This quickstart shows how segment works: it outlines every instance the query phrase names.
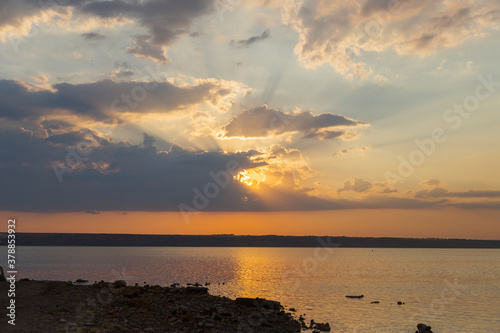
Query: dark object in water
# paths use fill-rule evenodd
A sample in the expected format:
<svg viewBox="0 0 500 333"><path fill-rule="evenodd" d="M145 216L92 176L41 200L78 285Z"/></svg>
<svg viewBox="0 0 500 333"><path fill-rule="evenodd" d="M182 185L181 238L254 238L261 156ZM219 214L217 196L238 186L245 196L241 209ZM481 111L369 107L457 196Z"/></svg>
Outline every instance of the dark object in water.
<svg viewBox="0 0 500 333"><path fill-rule="evenodd" d="M379 301L374 301L370 302L370 304L378 304L381 302Z"/></svg>
<svg viewBox="0 0 500 333"><path fill-rule="evenodd" d="M0 266L0 282L7 282L5 277L4 275L3 268L4 267Z"/></svg>
<svg viewBox="0 0 500 333"><path fill-rule="evenodd" d="M364 297L364 295L347 295L344 297L349 298L356 299L360 299Z"/></svg>
<svg viewBox="0 0 500 333"><path fill-rule="evenodd" d="M426 324L419 323L417 326L418 330L414 333L433 333L433 331L431 331L431 327L426 325Z"/></svg>
<svg viewBox="0 0 500 333"><path fill-rule="evenodd" d="M399 301L397 303L398 305L402 305L406 303Z"/></svg>

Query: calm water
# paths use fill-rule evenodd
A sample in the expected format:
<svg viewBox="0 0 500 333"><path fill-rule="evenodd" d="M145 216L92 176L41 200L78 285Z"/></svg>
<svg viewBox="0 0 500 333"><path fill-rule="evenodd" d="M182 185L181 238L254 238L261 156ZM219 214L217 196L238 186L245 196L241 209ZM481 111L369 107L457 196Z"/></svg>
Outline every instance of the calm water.
<svg viewBox="0 0 500 333"><path fill-rule="evenodd" d="M333 332L367 333L414 332L416 323L423 322L432 326L435 333L479 332L500 333L500 250L412 249L363 249L335 248L330 250L309 248L235 248L123 247L19 247L18 252L18 269L20 276L37 279L64 280L87 279L91 281L124 279L128 282L168 285L174 282L211 282L210 291L214 295L261 297L278 300L288 307L295 307L298 313L306 313L306 318L330 322ZM348 299L344 296L364 294L364 299ZM406 302L401 306L396 305L397 301ZM378 300L381 304L369 304Z"/></svg>

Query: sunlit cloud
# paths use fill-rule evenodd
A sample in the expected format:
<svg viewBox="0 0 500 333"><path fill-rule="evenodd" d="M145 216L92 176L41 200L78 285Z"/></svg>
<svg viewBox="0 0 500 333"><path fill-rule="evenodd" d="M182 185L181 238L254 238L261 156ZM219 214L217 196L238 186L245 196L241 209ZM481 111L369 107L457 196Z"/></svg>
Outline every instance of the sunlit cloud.
<svg viewBox="0 0 500 333"><path fill-rule="evenodd" d="M299 34L299 41L295 48L301 64L309 68L315 68L328 62L337 72L349 78L356 76L362 78L370 75L372 71L369 63L361 60L366 52L380 52L391 49L402 55L416 55L424 57L434 54L438 49L456 46L470 39L486 38L492 29L498 29L500 21L499 11L500 3L493 1L476 1L472 0L462 1L403 1L369 0L364 2L354 1L304 1L300 2L290 1L284 2L283 23L295 29Z"/></svg>

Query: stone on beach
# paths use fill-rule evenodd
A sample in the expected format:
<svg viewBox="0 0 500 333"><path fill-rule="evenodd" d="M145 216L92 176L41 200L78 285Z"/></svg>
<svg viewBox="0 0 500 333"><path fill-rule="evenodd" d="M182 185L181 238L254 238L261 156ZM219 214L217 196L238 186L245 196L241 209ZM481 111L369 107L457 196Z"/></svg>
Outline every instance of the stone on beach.
<svg viewBox="0 0 500 333"><path fill-rule="evenodd" d="M320 331L327 331L327 332L331 331L331 329L329 323L316 323L314 327L316 329Z"/></svg>
<svg viewBox="0 0 500 333"><path fill-rule="evenodd" d="M425 325L427 324L420 323L417 325L417 329L419 329L414 333L433 333L430 326Z"/></svg>
<svg viewBox="0 0 500 333"><path fill-rule="evenodd" d="M114 287L117 288L123 288L127 286L127 283L123 280L116 280L113 284Z"/></svg>
<svg viewBox="0 0 500 333"><path fill-rule="evenodd" d="M29 280L31 281L19 281L19 295L16 291L16 304L20 304L19 317L24 319L15 325L19 332L40 332L61 333L69 331L86 333L109 332L128 332L132 333L151 332L163 333L168 332L223 333L248 332L250 327L254 333L300 333L300 323L289 313L280 308L280 303L260 298L237 302L226 297L211 296L208 292L189 292L185 287L137 286L128 286L115 288L116 283L100 281L92 285L70 284L66 282ZM8 285L0 283L0 293L6 294ZM5 318L0 318L0 327L7 323Z"/></svg>

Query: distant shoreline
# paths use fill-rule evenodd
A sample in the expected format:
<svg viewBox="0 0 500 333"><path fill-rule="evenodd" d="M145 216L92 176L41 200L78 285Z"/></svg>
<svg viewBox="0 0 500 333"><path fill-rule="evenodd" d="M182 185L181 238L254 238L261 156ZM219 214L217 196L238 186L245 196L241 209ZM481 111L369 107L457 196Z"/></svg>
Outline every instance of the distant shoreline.
<svg viewBox="0 0 500 333"><path fill-rule="evenodd" d="M173 247L274 247L307 248L325 247L362 248L439 248L462 249L500 249L500 240L443 239L433 238L354 237L334 236L289 236L267 235L262 236L238 235L154 235L132 234L91 234L69 233L17 233L16 246L92 246ZM0 233L0 247L7 244L7 233Z"/></svg>

